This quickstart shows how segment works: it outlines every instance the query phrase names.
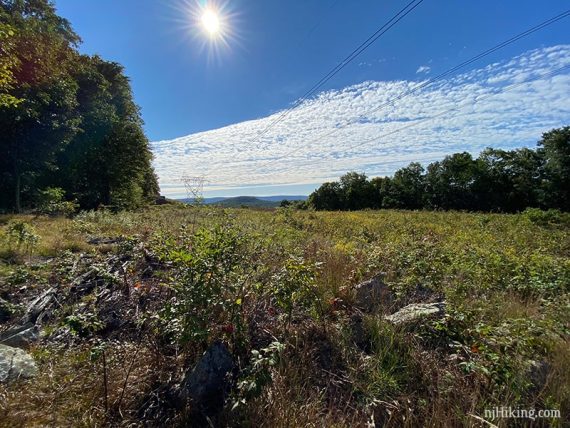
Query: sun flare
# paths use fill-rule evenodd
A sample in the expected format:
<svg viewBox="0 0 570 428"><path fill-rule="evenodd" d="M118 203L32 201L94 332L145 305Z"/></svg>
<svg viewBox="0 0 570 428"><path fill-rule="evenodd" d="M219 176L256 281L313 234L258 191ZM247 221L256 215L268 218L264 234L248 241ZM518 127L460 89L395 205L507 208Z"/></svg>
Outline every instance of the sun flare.
<svg viewBox="0 0 570 428"><path fill-rule="evenodd" d="M235 9L235 4L230 4L230 0L180 0L175 7L176 13L176 19L191 43L207 56L208 64L221 63L223 57L235 46L240 44L240 37L236 30L239 20L239 13Z"/></svg>
<svg viewBox="0 0 570 428"><path fill-rule="evenodd" d="M210 9L204 11L201 18L201 22L203 27L212 38L220 33L220 20L217 13Z"/></svg>

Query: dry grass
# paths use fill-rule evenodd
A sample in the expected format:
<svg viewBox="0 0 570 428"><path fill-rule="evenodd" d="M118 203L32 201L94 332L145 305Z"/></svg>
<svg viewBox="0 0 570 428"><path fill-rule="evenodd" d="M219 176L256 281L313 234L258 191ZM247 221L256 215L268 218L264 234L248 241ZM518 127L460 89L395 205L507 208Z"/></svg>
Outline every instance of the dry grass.
<svg viewBox="0 0 570 428"><path fill-rule="evenodd" d="M40 375L32 380L20 382L9 387L0 386L0 427L43 427L47 426L68 427L85 427L115 425L128 426L139 419L141 410L146 410L151 405L153 388L162 380L161 376L168 373L157 372L156 352L138 343L117 343L107 347L104 356L100 355L95 359L93 354L96 347L85 345L68 350L46 348L31 350L38 364Z"/></svg>
<svg viewBox="0 0 570 428"><path fill-rule="evenodd" d="M150 247L157 234L179 234L183 224L191 231L229 221L248 238L247 252L252 268L245 276L252 287L243 305L245 326L253 323L239 361L246 368L248 348L276 337L287 345L278 365L271 369L271 381L257 398L233 412L229 402L219 422L219 426L316 427L406 426L479 427L485 407L511 405L561 409L565 424L570 414L570 343L568 339L570 274L570 230L565 226L540 227L521 215L505 215L387 211L341 213L199 209L164 207L133 213L87 213L71 219L18 217L33 225L41 239L31 255L12 247L0 237L0 284L3 290L16 290L21 284L12 285L14 271L65 252L114 253L116 247L88 245L89 237L132 236ZM167 407L164 387L174 386L184 370L194 365L203 345L188 346L180 356L167 351L160 331L149 332L141 343L126 339L106 347L107 391L105 395L102 357L90 358L96 344L90 339L77 341L70 350L45 344L32 351L40 366L40 375L32 381L0 387L0 425L13 427L36 426L133 426L144 422L149 426L185 424L184 416ZM352 306L352 285L379 272L403 304L414 297L418 289L425 289L448 302L448 315L443 324L427 324L414 330L395 329L376 314L363 316L365 346L355 342L350 324L356 311ZM291 254L318 265L315 294L324 304L318 314L296 307L293 322L287 325L277 315L257 314L275 308L270 292L275 277ZM546 362L549 368L548 382L537 391L529 386L526 368L531 360ZM23 283L31 290L41 289L52 280L49 268L41 268ZM143 272L132 272L131 283L139 282ZM161 303L157 300L149 310L154 314ZM7 224L11 217L1 216L0 226ZM497 420L496 426L508 426L508 420ZM153 279L156 283L167 281L162 277Z"/></svg>

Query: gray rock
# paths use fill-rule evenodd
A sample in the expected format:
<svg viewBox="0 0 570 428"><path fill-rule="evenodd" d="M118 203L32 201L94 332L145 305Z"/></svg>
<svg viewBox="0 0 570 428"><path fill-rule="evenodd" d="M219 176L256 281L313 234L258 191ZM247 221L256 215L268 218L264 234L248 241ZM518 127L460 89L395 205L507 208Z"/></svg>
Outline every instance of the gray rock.
<svg viewBox="0 0 570 428"><path fill-rule="evenodd" d="M366 312L370 312L381 307L388 308L394 303L394 296L388 287L382 282L380 278L374 278L361 283L356 286L355 302L357 307Z"/></svg>
<svg viewBox="0 0 570 428"><path fill-rule="evenodd" d="M30 346L30 344L38 340L39 338L39 332L37 327L32 323L27 323L22 326L10 329L0 334L0 344L20 348L26 348Z"/></svg>
<svg viewBox="0 0 570 428"><path fill-rule="evenodd" d="M185 378L182 385L181 396L182 401L190 404L192 413L210 416L214 415L220 411L223 407L224 401L231 385L231 374L234 368L234 364L232 356L224 344L220 342L216 342L210 346L196 366Z"/></svg>
<svg viewBox="0 0 570 428"><path fill-rule="evenodd" d="M52 287L43 293L31 302L28 306L26 313L21 321L25 323L31 322L34 323L47 308L50 304L55 298L56 289Z"/></svg>
<svg viewBox="0 0 570 428"><path fill-rule="evenodd" d="M401 325L414 323L426 317L442 317L445 312L445 302L437 302L435 303L411 304L406 306L393 314L385 317L386 320L396 325Z"/></svg>
<svg viewBox="0 0 570 428"><path fill-rule="evenodd" d="M545 359L540 361L531 361L528 371L528 377L532 384L532 389L536 391L540 391L546 386L551 368L551 366Z"/></svg>
<svg viewBox="0 0 570 428"><path fill-rule="evenodd" d="M6 383L23 378L29 378L34 377L37 373L37 367L32 357L23 350L0 344L0 383Z"/></svg>
<svg viewBox="0 0 570 428"><path fill-rule="evenodd" d="M369 353L371 346L371 338L369 333L366 328L363 317L359 314L353 314L350 319L349 325L351 336L353 341L359 349L363 351Z"/></svg>
<svg viewBox="0 0 570 428"><path fill-rule="evenodd" d="M120 240L119 238L101 237L91 237L87 242L92 245L109 245L118 243Z"/></svg>

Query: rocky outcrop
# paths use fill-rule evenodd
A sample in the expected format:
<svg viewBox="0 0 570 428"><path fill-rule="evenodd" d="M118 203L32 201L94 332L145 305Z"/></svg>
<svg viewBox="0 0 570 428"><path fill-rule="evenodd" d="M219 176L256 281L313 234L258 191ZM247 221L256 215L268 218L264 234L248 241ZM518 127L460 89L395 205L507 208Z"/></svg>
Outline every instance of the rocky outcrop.
<svg viewBox="0 0 570 428"><path fill-rule="evenodd" d="M369 333L366 328L364 320L361 314L354 314L350 317L349 326L351 337L355 345L362 351L368 353L371 349L371 338Z"/></svg>
<svg viewBox="0 0 570 428"><path fill-rule="evenodd" d="M27 308L26 313L22 320L23 323L35 323L52 302L55 298L56 290L57 289L52 287L40 295L35 299L31 301Z"/></svg>
<svg viewBox="0 0 570 428"><path fill-rule="evenodd" d="M376 277L367 281L362 282L355 287L355 303L358 308L366 312L371 312L380 308L389 308L394 302L394 296L388 286L384 284L380 278Z"/></svg>
<svg viewBox="0 0 570 428"><path fill-rule="evenodd" d="M532 386L532 390L539 392L546 386L551 369L551 365L545 360L541 360L537 361L531 361L527 373Z"/></svg>
<svg viewBox="0 0 570 428"><path fill-rule="evenodd" d="M395 325L406 325L415 323L426 318L442 317L445 312L445 302L437 302L435 303L421 303L408 305L393 314L386 316L385 319Z"/></svg>
<svg viewBox="0 0 570 428"><path fill-rule="evenodd" d="M20 379L24 379L34 377L37 372L37 367L32 357L23 350L0 344L0 382L5 383L11 382Z"/></svg>

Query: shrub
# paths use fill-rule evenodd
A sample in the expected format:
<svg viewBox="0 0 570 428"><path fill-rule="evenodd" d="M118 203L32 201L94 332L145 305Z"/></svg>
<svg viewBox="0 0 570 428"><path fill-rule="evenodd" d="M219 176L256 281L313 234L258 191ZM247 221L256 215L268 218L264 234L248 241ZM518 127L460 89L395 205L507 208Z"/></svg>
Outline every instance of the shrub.
<svg viewBox="0 0 570 428"><path fill-rule="evenodd" d="M243 249L243 239L232 225L216 226L210 229L201 229L189 236L184 228L178 241L171 237L160 237L154 249L161 261L173 266L173 273L169 276L167 284L174 292L174 296L162 312L162 318L166 323L167 331L183 344L192 341L207 341L215 332L237 333L241 326L240 314L244 295L244 282L239 276L240 268L244 260Z"/></svg>
<svg viewBox="0 0 570 428"><path fill-rule="evenodd" d="M15 242L18 250L24 249L26 252L31 254L38 243L40 238L33 226L21 220L13 220L8 223L7 229L7 233L10 246Z"/></svg>
<svg viewBox="0 0 570 428"><path fill-rule="evenodd" d="M316 270L319 265L310 264L301 258L295 257L291 257L286 261L284 266L274 278L273 296L277 305L287 314L287 323L291 321L292 312L295 306L308 307L318 314L322 314L321 299L317 292L316 279Z"/></svg>
<svg viewBox="0 0 570 428"><path fill-rule="evenodd" d="M555 209L551 209L544 211L540 209L536 208L527 208L522 214L531 222L535 224L544 226L552 224L570 224L570 217L567 213L563 213L559 210Z"/></svg>
<svg viewBox="0 0 570 428"><path fill-rule="evenodd" d="M75 201L64 201L65 191L60 188L53 188L49 187L39 192L37 212L44 215L55 216L60 215L69 216L76 212L79 206Z"/></svg>

